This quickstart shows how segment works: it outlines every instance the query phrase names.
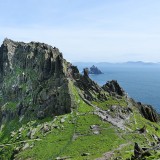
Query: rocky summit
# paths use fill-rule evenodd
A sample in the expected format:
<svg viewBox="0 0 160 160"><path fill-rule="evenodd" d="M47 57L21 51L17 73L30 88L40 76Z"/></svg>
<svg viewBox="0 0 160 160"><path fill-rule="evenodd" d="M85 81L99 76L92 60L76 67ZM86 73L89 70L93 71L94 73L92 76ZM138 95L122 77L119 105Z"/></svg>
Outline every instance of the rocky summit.
<svg viewBox="0 0 160 160"><path fill-rule="evenodd" d="M65 61L62 56L58 49L42 43L36 43L32 42L27 44L19 42L20 43L7 39L5 39L0 49L0 75L1 83L0 81L1 93L2 117L1 122L12 119L16 117L33 117L42 118L68 113L71 111L72 106L72 102L68 84L67 74L68 74L67 70L71 65ZM12 113L8 113L8 108L12 109Z"/></svg>
<svg viewBox="0 0 160 160"><path fill-rule="evenodd" d="M160 128L159 115L152 106L140 103L129 97L125 91L121 87L116 80L109 81L101 87L89 78L87 69L84 69L83 75L78 71L77 67L66 61L59 49L43 43L35 42L26 43L14 41L6 38L0 48L0 160L49 160L53 159L60 160L94 160L127 159L125 160L160 159L159 149L160 151Z"/></svg>

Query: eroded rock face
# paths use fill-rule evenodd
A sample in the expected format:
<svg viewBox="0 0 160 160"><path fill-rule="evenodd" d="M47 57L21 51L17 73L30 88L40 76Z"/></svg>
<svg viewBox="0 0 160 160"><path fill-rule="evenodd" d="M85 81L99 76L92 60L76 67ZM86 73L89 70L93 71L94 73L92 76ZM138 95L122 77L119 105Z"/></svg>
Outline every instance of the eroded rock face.
<svg viewBox="0 0 160 160"><path fill-rule="evenodd" d="M74 105L74 99L69 87L69 80L73 81L76 86L80 89L80 96L84 99L90 101L106 101L107 99L108 93L116 97L122 96L126 95L124 91L115 80L111 81L107 83L102 87L90 79L88 75L88 69L84 70L84 75L81 75L78 70L77 67L73 66L65 60L64 60L62 55L57 48L53 47L43 43L30 42L30 43L17 42L7 39L5 39L0 49L0 116L0 123L9 120L19 117L24 118L29 116L29 119L36 118L42 119L49 116L53 116L62 114L69 113ZM140 111L144 117L154 122L158 121L157 115L153 108L149 106L138 104ZM135 105L137 104L135 101Z"/></svg>
<svg viewBox="0 0 160 160"><path fill-rule="evenodd" d="M116 94L120 96L124 96L125 94L124 90L122 89L116 80L111 80L113 81L109 81L102 87L103 89L111 94Z"/></svg>
<svg viewBox="0 0 160 160"><path fill-rule="evenodd" d="M75 79L75 83L76 81L75 85L82 90L84 98L90 101L94 100L106 100L106 98L107 98L105 94L102 93L103 89L96 83L90 79L88 75L89 73L88 74L88 69L86 69L88 68L84 69L84 75L79 74L78 78ZM98 98L99 99L93 95L98 94Z"/></svg>
<svg viewBox="0 0 160 160"><path fill-rule="evenodd" d="M30 116L32 115L39 118L43 118L49 116L63 114L70 112L72 106L71 97L69 90L68 81L67 77L70 64L64 60L62 55L57 48L53 47L43 43L30 42L32 43L15 42L6 38L0 48L0 86L1 106L0 119L11 119L16 116L22 116L20 115Z"/></svg>
<svg viewBox="0 0 160 160"><path fill-rule="evenodd" d="M140 112L144 118L145 118L153 122L158 122L159 118L159 116L156 111L155 111L151 105L145 105L139 102L137 103L138 105L138 109L139 107Z"/></svg>

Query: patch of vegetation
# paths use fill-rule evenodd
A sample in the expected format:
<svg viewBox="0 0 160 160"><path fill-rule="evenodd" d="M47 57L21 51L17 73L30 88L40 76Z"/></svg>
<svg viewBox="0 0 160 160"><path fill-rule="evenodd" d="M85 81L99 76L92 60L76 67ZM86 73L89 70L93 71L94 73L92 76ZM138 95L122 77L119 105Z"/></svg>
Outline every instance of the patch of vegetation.
<svg viewBox="0 0 160 160"><path fill-rule="evenodd" d="M2 148L0 148L0 159L3 160L9 160L13 159L13 155L14 147L12 146L5 146Z"/></svg>
<svg viewBox="0 0 160 160"><path fill-rule="evenodd" d="M21 125L18 120L19 119L14 119L14 120L7 122L4 126L4 127L0 133L0 143L3 144L8 143L11 138L10 135L12 131L14 131L19 130L17 129L21 127Z"/></svg>
<svg viewBox="0 0 160 160"><path fill-rule="evenodd" d="M7 102L6 104L2 106L2 110L5 110L16 111L17 107L17 102Z"/></svg>
<svg viewBox="0 0 160 160"><path fill-rule="evenodd" d="M152 135L160 136L160 129L159 124L151 122L142 117L137 108L133 106L130 114L130 118L126 120L125 126L129 129L122 130L105 121L101 120L98 116L94 114L94 107L87 104L81 99L80 95L80 91L74 86L72 81L70 81L69 86L70 92L72 93L73 99L75 103L75 107L70 114L59 116L52 118L50 117L42 120L38 120L30 121L26 116L20 123L18 119L8 122L4 127L0 133L0 141L4 146L0 151L3 159L8 159L12 157L14 152L13 148L18 147L23 148L24 146L23 142L29 144L29 147L25 149L21 149L19 153L16 156L17 159L32 159L36 160L53 159L57 157L68 157L73 160L94 159L100 157L102 157L104 153L112 153L112 158L129 159L133 154L134 142L138 142L141 147L149 147L150 142L156 142ZM120 100L109 96L108 101L102 102L93 102L93 104L99 107L104 110L108 110L112 106L114 105L122 107L122 108L127 106L127 102L123 96ZM150 151L155 155L148 157L148 159L151 159L160 157L159 152ZM139 133L138 129L142 128L145 124L147 132L143 133ZM28 133L35 129L35 133L33 138L29 138ZM48 126L49 130L45 132L44 126ZM15 105L11 103L9 106L12 108ZM31 97L28 97L28 99L24 99L28 102ZM93 128L93 125L97 127L95 131ZM8 146L4 144L11 144L11 146Z"/></svg>
<svg viewBox="0 0 160 160"><path fill-rule="evenodd" d="M68 122L72 119L69 118L62 126L59 122L59 117L57 120L57 123L54 123L58 125L58 128L54 129L49 133L48 134L44 134L39 138L43 138L42 139L41 141L36 141L34 145L34 148L30 149L28 149L24 151L17 155L18 158L21 157L24 159L31 158L40 160L43 159L47 159L57 157L65 147L70 141L72 137L74 126L74 124Z"/></svg>
<svg viewBox="0 0 160 160"><path fill-rule="evenodd" d="M108 96L108 100L103 102L94 102L96 101L92 102L92 103L96 105L100 108L104 110L106 110L110 109L110 107L114 105L124 107L128 106L127 105L127 103L124 97L123 97L120 99L115 98L110 96L109 98Z"/></svg>
<svg viewBox="0 0 160 160"><path fill-rule="evenodd" d="M85 116L79 116L78 118L75 135L77 136L72 142L66 149L62 154L62 158L64 156L68 157L72 157L72 159L84 159L84 157L82 155L85 153L89 153L87 157L89 159L93 159L101 156L102 153L112 150L114 148L119 147L117 146L125 141L120 137L117 134L115 129L111 124L104 122L102 122L98 116L89 114ZM95 135L91 129L92 124L93 125L97 125L99 128L99 134Z"/></svg>

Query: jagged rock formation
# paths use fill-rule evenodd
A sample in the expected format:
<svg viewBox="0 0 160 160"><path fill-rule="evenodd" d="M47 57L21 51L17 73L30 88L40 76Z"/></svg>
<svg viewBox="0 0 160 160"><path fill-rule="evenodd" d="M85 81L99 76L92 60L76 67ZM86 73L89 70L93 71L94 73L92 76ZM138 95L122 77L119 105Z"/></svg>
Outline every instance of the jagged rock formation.
<svg viewBox="0 0 160 160"><path fill-rule="evenodd" d="M72 106L71 95L69 89L67 77L68 73L67 69L69 68L70 64L64 60L62 55L57 48L53 47L43 43L30 42L32 43L15 42L6 38L0 48L0 77L1 99L3 99L0 104L2 105L1 112L1 120L6 119L11 119L17 116L30 116L32 115L39 118L43 118L50 115L50 116L62 114L70 112Z"/></svg>
<svg viewBox="0 0 160 160"><path fill-rule="evenodd" d="M89 74L103 74L100 69L99 70L96 66L92 65L94 66L90 67L89 72Z"/></svg>
<svg viewBox="0 0 160 160"><path fill-rule="evenodd" d="M79 71L76 70L76 72L73 72L73 75L79 75L78 78L74 76L75 78L75 85L82 90L83 94L83 97L87 99L88 100L92 101L93 100L98 100L98 99L102 100L106 100L107 98L103 91L103 89L96 83L89 78L88 73L89 75L88 69L85 68L83 72L85 74L83 75L79 74ZM96 92L97 95L98 93L98 97L94 96Z"/></svg>
<svg viewBox="0 0 160 160"><path fill-rule="evenodd" d="M140 158L143 152L143 150L139 147L138 143L135 143L134 148L134 153L135 159L138 158Z"/></svg>
<svg viewBox="0 0 160 160"><path fill-rule="evenodd" d="M145 105L139 102L137 103L138 105L138 109L139 107L140 112L142 115L143 116L147 119L153 122L158 122L159 117L157 113L153 108L151 105Z"/></svg>
<svg viewBox="0 0 160 160"><path fill-rule="evenodd" d="M0 112L1 118L1 122L13 119L17 117L30 117L37 118L41 119L49 116L53 116L62 114L69 113L74 105L74 101L70 92L69 86L69 82L68 78L73 80L76 86L82 91L81 96L90 101L96 100L97 101L101 100L102 101L107 100L107 95L104 91L117 91L112 89L113 87L108 90L103 89L90 79L88 75L89 73L88 69L84 69L84 75L81 75L78 70L77 67L73 66L65 60L64 60L62 55L57 48L53 47L43 43L31 42L30 43L16 42L9 39L5 39L0 49L0 79L1 97L2 101L0 102L2 106ZM119 94L120 89L116 92ZM92 68L97 68L93 66Z"/></svg>
<svg viewBox="0 0 160 160"><path fill-rule="evenodd" d="M82 159L81 155L86 159L92 159L97 158L104 153L103 159L123 159L123 155L130 159L140 159L155 154L154 150L159 150L160 146L159 122L158 113L150 106L135 102L133 99L129 98L125 92L120 86L117 81L113 80L101 87L89 78L89 69L84 69L83 75L79 73L77 67L67 62L57 48L48 45L43 43L32 42L28 43L19 42L15 42L6 38L0 48L0 159L4 160L9 159L13 159L17 160L24 159ZM131 158L128 151L134 154ZM72 150L76 147L76 151Z"/></svg>
<svg viewBox="0 0 160 160"><path fill-rule="evenodd" d="M116 80L111 80L113 81L109 81L103 86L102 87L103 89L111 94L116 94L122 96L126 95L125 94L124 90L121 88Z"/></svg>
<svg viewBox="0 0 160 160"><path fill-rule="evenodd" d="M134 156L131 157L131 160L136 160L136 159L138 160L143 159L147 159L145 158L151 156L151 155L148 149L149 148L142 148L137 144L139 143L135 143L134 148Z"/></svg>
<svg viewBox="0 0 160 160"><path fill-rule="evenodd" d="M0 102L2 106L1 109L1 120L12 119L16 117L27 116L31 116L39 118L43 118L47 116L52 116L66 113L70 112L74 104L69 89L69 83L68 78L72 79L77 87L81 89L81 96L90 101L99 101L99 100L103 101L107 100L107 93L113 96L124 96L125 92L124 91L115 80L108 82L102 87L98 86L95 82L90 79L88 75L90 70L84 68L84 75L81 75L78 70L77 67L73 66L65 60L64 60L62 55L57 48L53 47L43 43L30 42L32 43L15 42L6 38L0 48L0 83L1 91L0 95L2 100ZM157 115L153 108L149 106L143 105L138 103L139 108L142 114L145 118L150 120L154 122L158 121ZM92 68L96 68L95 66Z"/></svg>

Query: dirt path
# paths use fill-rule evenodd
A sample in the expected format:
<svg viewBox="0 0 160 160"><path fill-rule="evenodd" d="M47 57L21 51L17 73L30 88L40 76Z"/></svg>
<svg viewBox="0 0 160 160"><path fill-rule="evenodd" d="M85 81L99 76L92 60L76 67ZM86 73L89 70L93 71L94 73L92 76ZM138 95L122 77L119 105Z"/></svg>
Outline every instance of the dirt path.
<svg viewBox="0 0 160 160"><path fill-rule="evenodd" d="M95 109L94 114L98 115L101 119L110 123L115 126L116 126L121 129L124 130L128 129L127 130L129 129L123 124L125 123L128 118L129 120L129 115L124 119L122 119L118 117L113 117L109 114L108 113L108 112L101 109L97 106L93 105L91 102L86 99L82 97L81 97L87 104L91 106Z"/></svg>
<svg viewBox="0 0 160 160"><path fill-rule="evenodd" d="M114 152L122 149L122 148L131 144L131 142L128 142L130 143L122 144L117 148L111 151L107 152L103 154L103 157L95 159L98 160L110 160L114 154Z"/></svg>

